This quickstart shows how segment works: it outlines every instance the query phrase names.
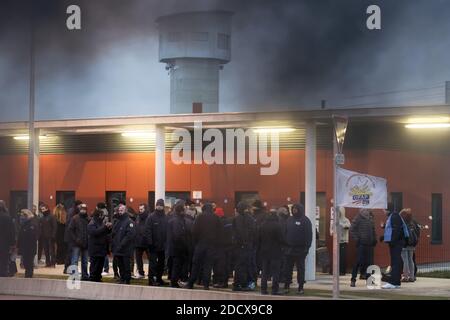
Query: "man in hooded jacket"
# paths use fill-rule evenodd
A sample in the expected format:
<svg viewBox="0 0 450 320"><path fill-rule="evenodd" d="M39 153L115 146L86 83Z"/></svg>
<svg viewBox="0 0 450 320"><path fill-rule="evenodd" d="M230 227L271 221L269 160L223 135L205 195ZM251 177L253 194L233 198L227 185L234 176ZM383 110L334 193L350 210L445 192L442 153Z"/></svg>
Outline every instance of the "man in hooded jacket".
<svg viewBox="0 0 450 320"><path fill-rule="evenodd" d="M167 235L167 250L169 255L172 259L172 262L170 276L171 287L180 288L179 281L181 279L183 266L187 258L188 252L188 248L187 241L188 237L187 233L186 224L184 217L185 211L185 203L183 200L179 200L174 207L174 213L168 222Z"/></svg>
<svg viewBox="0 0 450 320"><path fill-rule="evenodd" d="M250 208L247 203L240 201L236 208L236 215L233 220L232 225L232 232L235 251L235 274L233 286L233 291L251 291L249 285L252 280L252 277L254 273L253 269L251 268L256 236L256 224L254 219L250 215Z"/></svg>
<svg viewBox="0 0 450 320"><path fill-rule="evenodd" d="M292 282L292 278L294 263L297 269L298 293L300 294L304 293L303 286L304 288L305 268L305 260L312 242L312 233L313 231L311 222L305 214L303 204L294 204L292 208L292 216L289 217L286 222L286 257L285 294L289 293L289 287Z"/></svg>
<svg viewBox="0 0 450 320"><path fill-rule="evenodd" d="M166 245L167 239L167 228L168 220L164 210L165 206L163 199L157 199L154 212L147 218L145 225L145 238L149 251L149 271L148 273L149 285L161 286L166 284L162 278L164 270Z"/></svg>
<svg viewBox="0 0 450 320"><path fill-rule="evenodd" d="M214 213L211 203L205 203L202 208L202 213L197 218L193 226L193 241L195 246L193 258L192 272L186 287L192 289L194 284L197 279L202 278L204 289L208 290L215 253L217 249L217 238L221 231L221 223L218 217Z"/></svg>

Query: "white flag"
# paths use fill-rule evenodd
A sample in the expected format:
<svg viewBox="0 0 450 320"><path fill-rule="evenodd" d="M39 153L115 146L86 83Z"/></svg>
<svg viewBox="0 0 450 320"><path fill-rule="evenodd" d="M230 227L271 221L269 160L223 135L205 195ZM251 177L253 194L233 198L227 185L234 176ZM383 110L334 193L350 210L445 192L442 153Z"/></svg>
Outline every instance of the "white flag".
<svg viewBox="0 0 450 320"><path fill-rule="evenodd" d="M338 167L337 170L337 205L342 207L355 208L382 209L387 209L387 180L383 178L368 175L343 169Z"/></svg>

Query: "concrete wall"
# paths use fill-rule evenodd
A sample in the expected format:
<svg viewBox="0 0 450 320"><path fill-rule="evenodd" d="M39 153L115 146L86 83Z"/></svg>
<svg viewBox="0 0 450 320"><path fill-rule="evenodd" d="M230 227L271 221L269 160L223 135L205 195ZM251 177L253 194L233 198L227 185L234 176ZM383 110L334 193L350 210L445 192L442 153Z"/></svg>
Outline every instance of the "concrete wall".
<svg viewBox="0 0 450 320"><path fill-rule="evenodd" d="M218 291L192 290L143 286L85 282L81 282L80 289L68 290L65 280L34 279L14 278L0 278L0 294L7 295L15 295L36 296L58 298L65 298L91 300L181 300L187 301L192 300L262 300L269 298L260 294L244 293L222 292ZM284 297L271 296L270 299L299 299L294 297Z"/></svg>

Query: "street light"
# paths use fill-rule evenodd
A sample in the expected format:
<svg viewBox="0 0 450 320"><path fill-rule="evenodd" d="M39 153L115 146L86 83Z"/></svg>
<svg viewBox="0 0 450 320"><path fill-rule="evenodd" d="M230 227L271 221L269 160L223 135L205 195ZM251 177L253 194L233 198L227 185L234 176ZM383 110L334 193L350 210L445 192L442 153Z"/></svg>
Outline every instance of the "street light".
<svg viewBox="0 0 450 320"><path fill-rule="evenodd" d="M337 178L337 170L339 166L344 164L345 160L342 151L348 123L348 118L343 116L337 116L333 115L334 132L333 147L334 188L333 206L334 208L334 222L333 245L333 299L339 299L339 278L340 274L339 265L339 258L340 227L338 213L337 195L338 191Z"/></svg>

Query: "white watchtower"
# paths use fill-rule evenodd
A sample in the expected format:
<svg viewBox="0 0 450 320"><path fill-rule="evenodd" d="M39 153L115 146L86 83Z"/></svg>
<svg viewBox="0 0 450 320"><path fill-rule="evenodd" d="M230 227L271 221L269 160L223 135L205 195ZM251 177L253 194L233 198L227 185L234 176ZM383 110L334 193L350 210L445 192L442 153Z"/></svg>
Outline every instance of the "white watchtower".
<svg viewBox="0 0 450 320"><path fill-rule="evenodd" d="M188 12L162 16L157 19L159 30L159 61L167 64L166 68L170 73L170 113L202 113L219 112L219 70L230 61L231 55L230 39L231 35L231 19L232 13L227 11L206 11L204 12Z"/></svg>

